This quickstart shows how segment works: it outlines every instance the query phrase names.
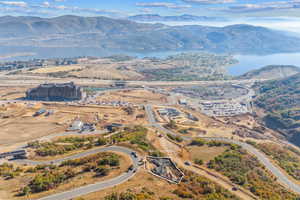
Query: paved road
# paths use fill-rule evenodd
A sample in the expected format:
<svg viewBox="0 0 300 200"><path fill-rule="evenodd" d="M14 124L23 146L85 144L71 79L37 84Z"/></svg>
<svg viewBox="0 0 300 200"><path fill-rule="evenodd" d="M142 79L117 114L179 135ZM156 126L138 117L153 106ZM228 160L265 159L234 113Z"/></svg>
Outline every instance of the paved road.
<svg viewBox="0 0 300 200"><path fill-rule="evenodd" d="M282 173L280 169L273 165L273 164L266 155L261 152L251 145L250 145L246 143L226 138L203 138L205 139L212 140L216 140L231 143L239 145L245 149L250 153L256 156L259 161L277 178L277 180L288 188L296 193L300 194L300 186L289 179L286 175ZM154 127L158 129L158 130L168 134L177 135L179 134L177 134L167 129L166 129L156 122L156 120L151 105L146 105L145 108L149 123ZM185 136L186 137L181 137L185 140L191 140L192 138L193 137L189 137Z"/></svg>
<svg viewBox="0 0 300 200"><path fill-rule="evenodd" d="M39 199L40 200L66 200L71 199L85 195L94 192L112 187L120 184L123 183L133 177L136 173L136 171L130 171L124 173L119 176L109 180L104 181L94 184L92 184L84 186L68 191L52 195ZM81 153L71 156L64 158L51 161L41 161L21 160L17 160L13 161L22 164L34 165L47 164L59 164L64 161L69 160L75 159L102 152L119 152L127 154L131 159L133 163L135 169L138 169L138 158L135 157L131 154L132 150L124 147L112 146L108 147L107 147L95 149Z"/></svg>
<svg viewBox="0 0 300 200"><path fill-rule="evenodd" d="M51 83L61 83L73 81L75 83L81 85L110 85L114 84L115 80L102 80L88 79L66 78L39 77L35 76L21 75L12 75L8 76L4 74L0 74L0 86L32 86L42 84L46 82ZM239 84L243 83L247 84L251 84L258 81L264 81L267 79L251 79L247 80L236 80L214 81L127 81L128 86L139 86L143 85L148 86L171 86L194 85L205 85L214 83L215 84L222 84L226 83L231 84Z"/></svg>
<svg viewBox="0 0 300 200"><path fill-rule="evenodd" d="M300 186L292 181L275 166L272 163L267 157L266 155L261 152L251 145L246 143L230 139L226 138L204 138L210 140L214 140L226 142L236 144L247 150L247 151L256 156L259 161L277 178L277 180L293 191L299 194L300 194Z"/></svg>

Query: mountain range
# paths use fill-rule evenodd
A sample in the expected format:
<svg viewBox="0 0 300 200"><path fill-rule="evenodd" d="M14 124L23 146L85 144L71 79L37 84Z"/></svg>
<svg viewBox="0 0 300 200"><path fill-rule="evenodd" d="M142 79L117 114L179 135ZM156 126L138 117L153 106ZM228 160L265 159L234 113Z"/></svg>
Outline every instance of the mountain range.
<svg viewBox="0 0 300 200"><path fill-rule="evenodd" d="M190 15L186 14L178 16L163 16L156 14L142 14L140 15L136 15L128 17L129 20L137 21L142 22L155 22L174 21L180 21L184 22L197 21L226 21L227 19L222 17L218 17L200 16Z"/></svg>
<svg viewBox="0 0 300 200"><path fill-rule="evenodd" d="M138 23L133 21L121 19L113 19L105 17L84 17L68 15L54 18L26 17L18 17L8 16L0 17L0 48L22 47L43 48L73 48L75 52L77 48L96 48L109 51L138 52L148 52L181 51L188 50L207 51L219 53L250 54L264 54L284 52L293 52L300 51L300 38L289 36L281 32L265 28L242 24L220 27L201 26L197 25L181 26L169 26L161 24ZM78 52L79 56L82 52Z"/></svg>

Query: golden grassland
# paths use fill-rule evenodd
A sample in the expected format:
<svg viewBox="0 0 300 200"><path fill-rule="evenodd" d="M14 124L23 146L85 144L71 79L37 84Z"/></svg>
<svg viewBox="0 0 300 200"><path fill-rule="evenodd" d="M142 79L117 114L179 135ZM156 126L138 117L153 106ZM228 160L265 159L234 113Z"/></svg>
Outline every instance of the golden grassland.
<svg viewBox="0 0 300 200"><path fill-rule="evenodd" d="M80 70L84 68L83 66L75 65L70 65L68 66L62 66L48 67L36 69L31 71L31 73L43 74L54 73L63 72L67 72L76 70Z"/></svg>

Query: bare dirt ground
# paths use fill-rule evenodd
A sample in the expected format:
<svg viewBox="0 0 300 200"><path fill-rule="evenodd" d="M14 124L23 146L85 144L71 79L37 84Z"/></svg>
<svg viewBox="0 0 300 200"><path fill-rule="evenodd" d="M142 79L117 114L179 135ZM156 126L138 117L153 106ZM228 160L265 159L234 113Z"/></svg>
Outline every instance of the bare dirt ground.
<svg viewBox="0 0 300 200"><path fill-rule="evenodd" d="M196 111L189 110L185 108L180 106L176 106L177 109L183 113L189 113L198 118L200 120L198 121L193 121L189 120L186 116L182 115L179 120L174 120L174 121L178 122L176 123L177 127L175 131L179 134L183 136L202 137L232 137L234 131L237 127L236 126L228 125L222 122L209 117L202 114ZM156 114L157 118L160 123L165 123L169 121L164 119L167 117L161 117L156 111ZM180 133L181 130L186 130L189 129L187 133ZM156 110L163 107L159 106L161 107L155 107ZM186 123L189 122L191 123Z"/></svg>
<svg viewBox="0 0 300 200"><path fill-rule="evenodd" d="M136 118L137 115L144 114L144 111L140 109L136 109L133 115L128 115L122 108L97 106L73 106L62 103L24 103L10 103L0 107L0 124L1 128L0 135L0 146L6 146L6 147L20 143L26 142L40 138L44 136L65 132L66 130L75 119L79 119L84 122L93 123L97 123L96 130L103 130L104 126L111 123L120 123L126 125L139 125L147 123L145 118ZM42 108L54 111L54 114L47 117L44 115L33 117L34 113Z"/></svg>
<svg viewBox="0 0 300 200"><path fill-rule="evenodd" d="M41 105L35 105L31 107L22 103L12 103L1 107L0 124L1 128L0 137L0 145L7 145L14 144L27 141L47 135L64 131L67 123L70 118L64 116L58 113L50 117L38 116L40 117L33 117L34 113L41 108Z"/></svg>
<svg viewBox="0 0 300 200"><path fill-rule="evenodd" d="M128 102L138 104L152 103L155 104L162 104L167 103L167 97L161 94L160 94L146 90L140 89L138 90L126 90L122 91L110 92L106 93L104 96L100 96L95 99L98 101L117 101Z"/></svg>
<svg viewBox="0 0 300 200"><path fill-rule="evenodd" d="M0 100L14 100L16 99L25 97L25 92L30 88L26 87L0 87Z"/></svg>

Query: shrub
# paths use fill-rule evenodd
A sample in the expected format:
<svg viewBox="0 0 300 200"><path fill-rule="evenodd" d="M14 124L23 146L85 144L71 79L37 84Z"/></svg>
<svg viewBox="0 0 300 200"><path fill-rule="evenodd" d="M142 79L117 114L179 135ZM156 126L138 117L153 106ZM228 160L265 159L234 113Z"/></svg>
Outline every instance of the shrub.
<svg viewBox="0 0 300 200"><path fill-rule="evenodd" d="M200 146L202 146L206 144L206 141L204 139L198 138L193 140L192 139L191 145Z"/></svg>

